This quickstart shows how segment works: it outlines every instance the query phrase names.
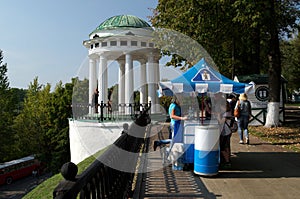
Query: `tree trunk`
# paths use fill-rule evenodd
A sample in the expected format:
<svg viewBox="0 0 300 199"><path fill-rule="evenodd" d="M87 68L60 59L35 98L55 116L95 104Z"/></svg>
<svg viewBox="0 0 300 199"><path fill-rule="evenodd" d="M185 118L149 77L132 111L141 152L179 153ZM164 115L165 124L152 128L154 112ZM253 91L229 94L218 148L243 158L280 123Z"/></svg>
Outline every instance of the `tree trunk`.
<svg viewBox="0 0 300 199"><path fill-rule="evenodd" d="M279 42L277 26L274 5L274 0L271 1L270 10L270 17L271 17L269 29L270 33L270 50L268 55L269 65L269 69L268 73L269 79L269 99L267 116L266 120L265 127L269 127L278 126L279 124L279 114L280 96L281 82L280 84L281 76L281 64L280 55Z"/></svg>
<svg viewBox="0 0 300 199"><path fill-rule="evenodd" d="M252 62L251 73L254 74L259 74L260 72L260 55L261 51L260 47L261 47L260 41L261 41L260 35L259 28L256 28L253 32L253 45L254 43L252 58Z"/></svg>

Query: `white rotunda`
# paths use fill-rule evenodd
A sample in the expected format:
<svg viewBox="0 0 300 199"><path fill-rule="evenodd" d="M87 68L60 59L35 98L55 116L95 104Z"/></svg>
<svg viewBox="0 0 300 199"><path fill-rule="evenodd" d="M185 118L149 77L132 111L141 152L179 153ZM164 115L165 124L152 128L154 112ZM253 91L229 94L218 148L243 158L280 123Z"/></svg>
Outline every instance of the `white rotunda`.
<svg viewBox="0 0 300 199"><path fill-rule="evenodd" d="M151 102L151 114L160 113L160 108L158 98L156 92L158 88L158 83L160 79L159 68L160 51L156 49L152 40L154 31L152 27L145 21L137 17L129 15L122 15L109 18L98 26L89 36L89 40L84 41L83 44L88 50L89 64L89 82L88 89L89 95L88 104L90 105L88 111L85 106L82 107L74 102L73 111L74 118L69 120L69 134L71 157L71 161L76 164L88 157L95 154L100 150L113 143L121 134L122 128L124 123L132 124L132 120L126 115L130 115L130 106L127 105L133 103L134 91L140 91L140 104L146 104ZM101 120L102 116L107 114L101 112L99 107L95 110L93 104L93 94L97 88L99 92L98 103L106 103L108 99L108 86L109 78L117 79L118 89L118 100L114 99L118 105L126 105L120 107L116 110L112 110L114 115L116 111L117 118L111 115L105 120ZM118 66L118 71L108 70L110 62L116 62ZM120 115L124 116L128 119L119 119ZM138 77L140 81L136 82L134 77ZM133 62L135 65L135 70L133 67ZM106 109L102 107L102 111ZM94 114L96 112L101 114Z"/></svg>
<svg viewBox="0 0 300 199"><path fill-rule="evenodd" d="M99 25L89 36L89 40L84 41L83 44L88 50L89 64L89 104L92 104L93 96L94 91L98 88L99 93L98 102L102 101L106 103L108 99L108 80L115 75L118 75L118 104L128 104L133 103L134 89L138 88L140 95L140 102L142 105L151 101L151 113L155 113L160 112L158 98L156 92L158 83L160 79L159 68L160 51L156 49L152 40L153 28L145 21L135 16L129 15L118 15L108 19ZM117 61L119 70L118 74L108 74L108 61ZM133 62L136 61L141 65L137 75L137 70L133 70ZM134 87L134 77L139 75L140 85ZM126 113L126 110L121 107L118 110ZM91 106L89 110L90 115L93 111Z"/></svg>

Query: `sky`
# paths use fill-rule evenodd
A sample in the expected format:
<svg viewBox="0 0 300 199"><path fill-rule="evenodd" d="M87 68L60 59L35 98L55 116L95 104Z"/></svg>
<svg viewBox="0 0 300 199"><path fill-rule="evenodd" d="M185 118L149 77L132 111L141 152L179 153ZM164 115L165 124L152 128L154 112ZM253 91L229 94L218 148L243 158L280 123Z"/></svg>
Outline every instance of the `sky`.
<svg viewBox="0 0 300 199"><path fill-rule="evenodd" d="M157 4L157 0L50 0L0 0L0 48L3 52L3 63L7 63L9 83L11 88L28 88L29 84L37 77L40 84L45 85L50 82L52 89L61 80L64 84L70 82L73 77L77 77L80 69L87 60L88 51L83 45L83 41L88 39L88 35L105 20L113 16L124 14L134 15L144 20L150 24L148 17L152 15L152 11L148 8L155 8Z"/></svg>

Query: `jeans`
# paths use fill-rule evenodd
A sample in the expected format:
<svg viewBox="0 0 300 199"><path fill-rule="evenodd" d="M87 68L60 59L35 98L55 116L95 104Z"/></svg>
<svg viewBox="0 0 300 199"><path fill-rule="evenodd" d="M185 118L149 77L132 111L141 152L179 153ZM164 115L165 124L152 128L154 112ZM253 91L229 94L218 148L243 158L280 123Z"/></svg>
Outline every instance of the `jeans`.
<svg viewBox="0 0 300 199"><path fill-rule="evenodd" d="M182 143L183 141L183 122L179 121L174 122L176 123L170 125L171 130L172 134L172 138L174 143Z"/></svg>
<svg viewBox="0 0 300 199"><path fill-rule="evenodd" d="M248 129L249 120L249 116L242 115L238 118L237 122L238 128L238 132L240 140L243 140L243 134L247 140L249 138Z"/></svg>

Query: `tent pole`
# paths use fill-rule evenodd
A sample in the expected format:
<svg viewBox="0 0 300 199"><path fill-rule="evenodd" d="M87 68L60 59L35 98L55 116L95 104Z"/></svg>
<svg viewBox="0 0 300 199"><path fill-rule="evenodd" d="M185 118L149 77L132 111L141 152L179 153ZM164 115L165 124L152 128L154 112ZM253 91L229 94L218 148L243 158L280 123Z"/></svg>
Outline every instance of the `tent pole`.
<svg viewBox="0 0 300 199"><path fill-rule="evenodd" d="M201 105L202 103L201 114L201 123L203 126L203 117L204 103L204 95L202 92L202 100L200 101L202 101Z"/></svg>

